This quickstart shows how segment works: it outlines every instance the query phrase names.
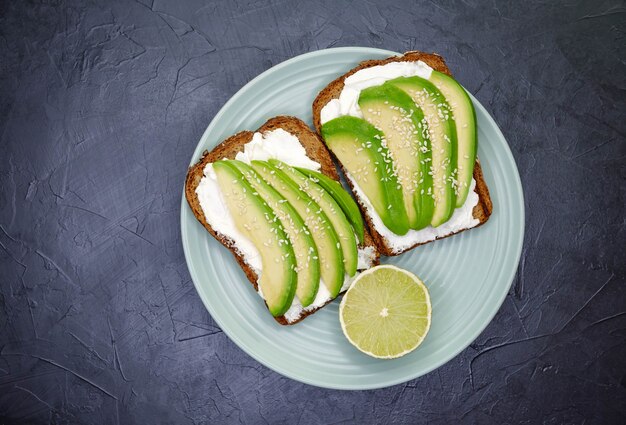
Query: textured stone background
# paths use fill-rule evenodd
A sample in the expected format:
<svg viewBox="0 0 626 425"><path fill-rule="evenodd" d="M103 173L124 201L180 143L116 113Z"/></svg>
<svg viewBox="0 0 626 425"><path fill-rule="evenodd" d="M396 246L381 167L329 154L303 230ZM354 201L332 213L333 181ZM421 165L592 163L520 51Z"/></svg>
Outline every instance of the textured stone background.
<svg viewBox="0 0 626 425"><path fill-rule="evenodd" d="M625 191L626 187L626 8L621 1L547 1L341 2L337 1L175 2L91 2L54 0L41 2L1 1L0 18L0 423L178 423L183 424L262 423L504 423L593 424L626 423ZM306 51L345 45L375 46L398 51L420 49L442 53L459 80L490 110L509 141L519 167L526 195L527 231L519 272L507 299L492 323L468 349L438 370L407 384L375 391L343 392L315 388L281 377L244 354L218 328L203 307L186 270L179 233L179 208L184 172L198 139L216 112L243 84L273 65Z"/></svg>

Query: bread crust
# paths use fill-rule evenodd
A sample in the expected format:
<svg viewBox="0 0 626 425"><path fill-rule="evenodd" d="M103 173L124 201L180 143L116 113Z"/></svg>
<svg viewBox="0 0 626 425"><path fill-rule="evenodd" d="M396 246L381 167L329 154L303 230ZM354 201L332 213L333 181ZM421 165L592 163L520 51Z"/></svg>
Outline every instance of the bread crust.
<svg viewBox="0 0 626 425"><path fill-rule="evenodd" d="M394 56L379 60L369 60L362 62L357 66L328 84L318 95L314 101L312 107L314 127L321 139L321 111L324 106L333 99L338 99L344 87L344 82L346 78L363 69L394 62L408 62L423 61L433 69L448 75L452 76L443 58L436 54L417 51L409 51L400 56ZM476 182L475 192L479 195L479 201L472 211L473 217L480 222L472 228L479 227L487 221L493 210L493 205L478 159L474 165L473 177ZM367 212L366 206L362 200L355 196L365 220L369 233L374 241L380 254L387 256L395 256L432 241L416 244L401 251L394 252L392 248L388 246L384 238L375 228ZM331 154L345 175L347 171L331 150ZM436 240L442 239L462 232L470 228L466 228ZM350 181L346 179L353 193L354 189Z"/></svg>
<svg viewBox="0 0 626 425"><path fill-rule="evenodd" d="M262 133L280 128L298 137L306 152L307 156L321 165L321 172L335 180L339 181L339 176L328 150L317 134L310 129L304 122L297 118L288 116L278 116L270 119L254 132L250 131L243 131L227 138L210 151L205 151L199 161L190 167L187 173L185 184L185 197L195 217L204 227L208 232L231 252L253 286L258 291L258 277L254 270L248 265L232 240L220 233L207 222L195 191L204 175L203 171L206 165L222 159L234 159L238 152L243 151L243 146L251 140L255 132ZM275 317L276 321L283 325L293 325L323 307L322 306L316 309L304 312L295 322L288 322L284 316ZM360 247L375 247L376 245L366 229L364 233L364 240ZM376 251L374 264L378 264L379 255Z"/></svg>

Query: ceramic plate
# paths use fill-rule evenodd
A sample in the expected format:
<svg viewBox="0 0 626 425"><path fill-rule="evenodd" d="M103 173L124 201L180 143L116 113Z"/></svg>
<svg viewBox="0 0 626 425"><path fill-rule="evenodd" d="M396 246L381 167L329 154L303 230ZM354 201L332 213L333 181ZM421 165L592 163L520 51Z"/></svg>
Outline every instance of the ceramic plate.
<svg viewBox="0 0 626 425"><path fill-rule="evenodd" d="M485 226L420 247L394 258L383 258L382 262L408 269L421 277L429 288L433 305L432 326L423 344L410 354L396 360L377 360L364 355L348 343L341 331L338 315L338 300L294 326L281 326L275 322L228 250L210 236L194 217L183 196L181 210L181 230L186 261L196 289L209 312L222 329L241 349L266 366L290 378L317 386L342 389L372 389L398 384L426 374L450 360L468 346L490 322L503 302L513 280L520 256L524 230L524 208L522 188L517 168L507 143L494 121L482 105L472 97L476 109L478 125L478 153L494 205L494 212ZM196 147L191 163L197 162L204 150L211 149L223 139L241 130L253 130L275 115L294 115L312 124L311 104L319 91L331 81L364 60L388 57L397 53L373 48L334 48L301 55L275 66L248 83L226 103L210 124Z"/></svg>

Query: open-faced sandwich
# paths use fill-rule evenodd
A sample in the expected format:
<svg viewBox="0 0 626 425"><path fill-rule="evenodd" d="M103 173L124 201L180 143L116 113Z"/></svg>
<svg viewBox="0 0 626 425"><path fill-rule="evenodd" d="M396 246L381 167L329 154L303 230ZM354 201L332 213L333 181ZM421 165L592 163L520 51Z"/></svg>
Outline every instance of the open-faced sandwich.
<svg viewBox="0 0 626 425"><path fill-rule="evenodd" d="M315 127L339 163L357 199L379 252L384 255L398 255L419 245L476 227L486 222L492 210L492 205L477 157L477 132L475 111L469 95L450 75L449 70L440 56L418 52L409 52L381 60L366 61L333 81L319 93L313 104L313 118Z"/></svg>
<svg viewBox="0 0 626 425"><path fill-rule="evenodd" d="M208 152L188 171L185 190L187 200L195 216L213 236L231 251L276 320L284 325L296 323L325 305L347 289L358 270L365 270L378 263L378 253L370 236L365 229L360 211L350 194L341 186L335 166L328 151L317 135L302 121L293 117L276 117L269 120L255 132L245 131L233 135Z"/></svg>

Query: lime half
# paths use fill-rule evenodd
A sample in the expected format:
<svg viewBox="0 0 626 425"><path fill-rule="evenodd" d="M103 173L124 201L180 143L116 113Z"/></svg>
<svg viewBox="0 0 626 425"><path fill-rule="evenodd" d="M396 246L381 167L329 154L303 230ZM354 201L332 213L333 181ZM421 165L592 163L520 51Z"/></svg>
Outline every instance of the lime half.
<svg viewBox="0 0 626 425"><path fill-rule="evenodd" d="M387 359L400 357L412 351L420 345L428 332L431 322L431 304L427 288L417 276L405 270L389 265L381 265L368 270L359 275L344 296L340 306L340 319L343 332L350 342L361 351L376 358Z"/></svg>

